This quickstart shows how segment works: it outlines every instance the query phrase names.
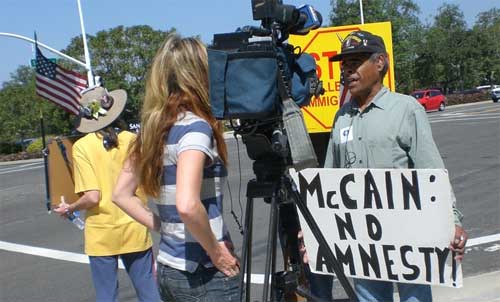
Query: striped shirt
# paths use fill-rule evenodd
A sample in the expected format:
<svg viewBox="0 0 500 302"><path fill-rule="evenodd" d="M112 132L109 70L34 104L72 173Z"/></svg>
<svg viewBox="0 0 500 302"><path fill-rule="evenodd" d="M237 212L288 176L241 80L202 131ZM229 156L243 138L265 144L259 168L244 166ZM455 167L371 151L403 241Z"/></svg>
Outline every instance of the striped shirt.
<svg viewBox="0 0 500 302"><path fill-rule="evenodd" d="M170 130L167 137L163 159L163 173L161 181L160 197L155 201L161 221L161 237L158 258L158 262L183 271L194 272L199 264L209 267L213 266L206 252L187 229L180 218L176 208L176 184L177 162L180 153L187 150L198 150L206 154L210 161L205 167L203 173L203 182L201 188L200 198L207 212L211 229L218 241L230 240L229 234L223 222L222 213L223 187L227 174L227 170L219 158L210 125L203 119L190 112L180 114L178 120Z"/></svg>

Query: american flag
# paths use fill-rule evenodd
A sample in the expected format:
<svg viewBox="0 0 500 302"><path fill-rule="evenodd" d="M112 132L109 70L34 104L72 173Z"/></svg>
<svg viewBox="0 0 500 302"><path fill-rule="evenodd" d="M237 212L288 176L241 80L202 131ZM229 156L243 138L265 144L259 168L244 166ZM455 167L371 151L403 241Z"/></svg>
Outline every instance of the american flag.
<svg viewBox="0 0 500 302"><path fill-rule="evenodd" d="M79 101L81 97L80 91L87 88L87 81L85 77L75 72L63 68L44 57L37 45L36 48L36 93L40 96L54 103L70 113L77 115L79 115Z"/></svg>

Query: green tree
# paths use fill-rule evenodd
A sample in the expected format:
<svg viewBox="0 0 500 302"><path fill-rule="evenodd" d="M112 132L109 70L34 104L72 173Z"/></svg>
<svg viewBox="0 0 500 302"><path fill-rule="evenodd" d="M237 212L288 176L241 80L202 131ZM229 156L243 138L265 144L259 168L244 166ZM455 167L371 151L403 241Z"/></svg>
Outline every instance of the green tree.
<svg viewBox="0 0 500 302"><path fill-rule="evenodd" d="M419 42L421 39L422 25L418 17L420 9L418 5L412 0L371 0L363 2L364 20L367 23L390 21L392 26L392 37L395 66L396 89L399 91L408 92L414 88L415 84L415 80L413 77L415 67L414 63ZM331 26L335 26L355 24L361 23L360 16L359 0L331 0L332 10L330 14L330 18Z"/></svg>
<svg viewBox="0 0 500 302"><path fill-rule="evenodd" d="M41 136L40 121L41 114L44 116L46 134L69 134L71 130L72 126L69 116L64 110L44 99L36 95L35 89L34 70L27 66L20 66L11 76L11 80L4 83L3 87L0 91L0 128L3 130L0 133L0 141L7 142L19 141L26 138L33 137L37 137Z"/></svg>
<svg viewBox="0 0 500 302"><path fill-rule="evenodd" d="M496 8L493 8L488 11L478 14L476 21L472 29L472 32L470 44L475 52L468 57L472 58L474 66L477 71L476 83L484 85L500 84L500 9Z"/></svg>
<svg viewBox="0 0 500 302"><path fill-rule="evenodd" d="M471 67L467 59L466 51L470 33L468 33L464 16L457 5L451 4L443 4L438 10L438 14L435 16L433 24L428 29L417 51L416 66L416 73L422 87L431 87L429 86L441 87L446 93L451 88L459 86L463 88L466 75L471 71Z"/></svg>

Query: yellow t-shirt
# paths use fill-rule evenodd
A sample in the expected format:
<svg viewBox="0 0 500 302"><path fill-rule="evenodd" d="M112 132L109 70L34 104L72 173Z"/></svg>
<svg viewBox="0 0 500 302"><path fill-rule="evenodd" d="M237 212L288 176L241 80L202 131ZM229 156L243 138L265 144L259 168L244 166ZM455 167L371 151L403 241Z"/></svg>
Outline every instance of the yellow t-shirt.
<svg viewBox="0 0 500 302"><path fill-rule="evenodd" d="M87 210L85 224L85 253L90 256L99 256L114 255L142 251L152 246L151 236L147 228L134 220L115 205L111 199L113 189L127 154L128 147L135 135L127 131L123 131L118 134L119 147L107 151L103 146L102 137L96 133L89 133L73 144L73 158L75 189L76 193L92 190L99 190L101 199L98 205ZM138 194L145 203L146 201L144 194Z"/></svg>

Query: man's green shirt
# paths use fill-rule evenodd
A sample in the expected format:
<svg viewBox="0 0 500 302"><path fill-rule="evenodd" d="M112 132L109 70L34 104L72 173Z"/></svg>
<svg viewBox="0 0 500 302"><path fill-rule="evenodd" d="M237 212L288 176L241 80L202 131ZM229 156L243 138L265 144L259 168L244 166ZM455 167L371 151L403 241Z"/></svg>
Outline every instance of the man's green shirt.
<svg viewBox="0 0 500 302"><path fill-rule="evenodd" d="M391 92L384 86L377 94L369 105L361 112L357 102L353 101L346 103L336 114L333 125L324 166L326 168L375 168L398 169L446 169L432 135L431 128L424 109L413 97ZM453 206L455 217L455 224L460 225L463 215L455 208L455 196L452 191Z"/></svg>

